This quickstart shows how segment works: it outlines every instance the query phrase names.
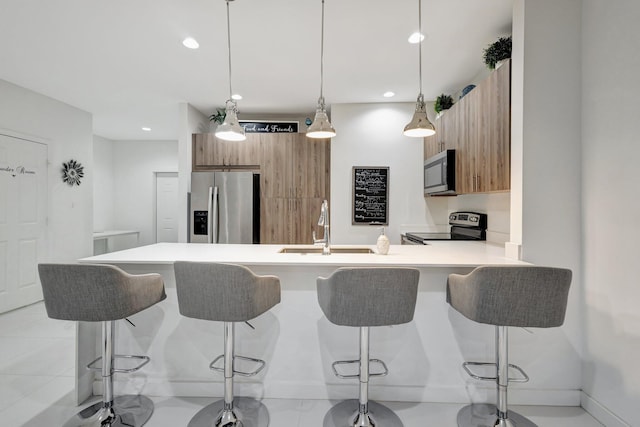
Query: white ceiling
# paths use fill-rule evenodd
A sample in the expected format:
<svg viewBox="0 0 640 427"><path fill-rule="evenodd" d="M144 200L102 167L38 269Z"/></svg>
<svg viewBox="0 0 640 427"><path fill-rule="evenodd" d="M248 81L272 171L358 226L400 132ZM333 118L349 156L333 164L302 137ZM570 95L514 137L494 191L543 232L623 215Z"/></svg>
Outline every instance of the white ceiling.
<svg viewBox="0 0 640 427"><path fill-rule="evenodd" d="M178 104L186 101L207 115L223 105L228 96L226 4L223 0L0 0L0 78L59 100L92 113L95 134L114 140L178 139ZM238 102L240 113L250 113L312 116L319 94L321 0L237 0L230 3L233 70L233 89L245 98ZM327 104L369 102L414 102L418 93L418 47L407 42L408 36L418 29L417 0L325 0L325 66L324 93ZM441 93L453 93L465 86L483 69L482 50L500 36L510 34L513 0L423 0L423 31L427 36L423 49L423 83L425 99L431 100ZM187 36L195 37L201 45L199 50L186 49L180 42ZM388 89L397 95L389 99L381 97ZM152 132L142 132L141 126L151 126Z"/></svg>

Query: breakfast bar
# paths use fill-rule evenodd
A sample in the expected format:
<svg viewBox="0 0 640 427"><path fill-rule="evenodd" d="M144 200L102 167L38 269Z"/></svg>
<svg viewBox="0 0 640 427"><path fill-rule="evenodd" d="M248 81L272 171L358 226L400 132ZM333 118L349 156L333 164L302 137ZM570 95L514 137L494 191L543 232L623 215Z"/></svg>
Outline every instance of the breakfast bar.
<svg viewBox="0 0 640 427"><path fill-rule="evenodd" d="M281 302L269 311L245 324L237 324L237 353L266 360L268 366L255 378L241 378L236 382L237 393L263 398L341 399L353 396L358 386L357 382L335 378L331 368L332 361L355 357L358 329L335 326L324 317L317 301L316 278L328 276L339 267L414 267L420 270L419 290L414 320L407 324L372 328L371 356L385 361L391 374L371 381L371 399L394 401L437 402L463 402L487 400L494 394L494 383L471 381L464 375L461 365L464 360L494 360L493 327L473 323L450 308L446 301L446 280L450 273L466 274L479 265L528 265L521 261L506 258L502 247L481 242L456 242L444 241L422 246L391 245L388 255L376 254L374 246L333 245L331 255L322 255L311 246L293 245L221 245L162 243L81 259L80 263L105 263L115 265L132 274L155 272L163 275L167 294L165 301L130 318L135 327L119 321L117 332L119 351L128 354L147 354L152 360L142 371L116 379L116 387L125 392L161 396L222 396L222 378L211 372L207 366L221 351L222 325L181 316L178 311L173 264L176 260L242 264L257 274L279 276L282 289ZM580 393L573 385L564 383L559 371L574 369L575 352L561 328L531 331L513 327L510 357L527 371L532 381L511 390L511 402L525 404L577 405ZM99 388L92 373L84 370L84 361L93 360L98 335L90 324L80 323L78 337L78 400L82 401Z"/></svg>

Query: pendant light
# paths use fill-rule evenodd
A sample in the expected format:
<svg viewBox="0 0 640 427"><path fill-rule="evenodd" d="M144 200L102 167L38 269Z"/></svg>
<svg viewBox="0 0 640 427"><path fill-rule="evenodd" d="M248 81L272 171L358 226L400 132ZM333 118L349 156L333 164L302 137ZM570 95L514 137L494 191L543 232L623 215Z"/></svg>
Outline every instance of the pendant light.
<svg viewBox="0 0 640 427"><path fill-rule="evenodd" d="M405 126L403 134L410 137L427 137L435 134L435 127L429 120L426 113L426 108L422 91L422 42L418 42L419 56L419 76L420 92L417 98L416 107L412 120ZM419 19L419 31L422 35L421 18L421 6L422 0L418 0L419 6L418 21Z"/></svg>
<svg viewBox="0 0 640 427"><path fill-rule="evenodd" d="M337 135L336 134L335 130L329 121L325 107L325 100L323 96L323 59L324 37L324 0L322 0L321 38L320 73L320 97L319 97L314 120L307 130L306 136L312 138L331 138Z"/></svg>
<svg viewBox="0 0 640 427"><path fill-rule="evenodd" d="M227 12L228 60L229 80L229 98L226 102L226 112L224 121L216 129L215 136L220 139L230 141L242 141L246 140L245 130L240 125L237 116L237 106L236 102L232 97L232 79L231 56L230 28L229 7L229 3L235 0L226 0Z"/></svg>

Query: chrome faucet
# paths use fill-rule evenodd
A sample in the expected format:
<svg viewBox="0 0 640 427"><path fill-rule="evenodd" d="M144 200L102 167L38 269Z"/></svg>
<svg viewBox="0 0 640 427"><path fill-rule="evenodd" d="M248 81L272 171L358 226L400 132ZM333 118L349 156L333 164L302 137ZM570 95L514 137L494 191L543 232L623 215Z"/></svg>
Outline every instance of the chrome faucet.
<svg viewBox="0 0 640 427"><path fill-rule="evenodd" d="M318 226L324 226L324 235L322 239L316 239L316 235L315 231L312 232L313 244L324 244L322 254L325 255L330 255L330 242L329 219L329 212L328 201L324 200L321 207L321 211L320 216L318 220Z"/></svg>

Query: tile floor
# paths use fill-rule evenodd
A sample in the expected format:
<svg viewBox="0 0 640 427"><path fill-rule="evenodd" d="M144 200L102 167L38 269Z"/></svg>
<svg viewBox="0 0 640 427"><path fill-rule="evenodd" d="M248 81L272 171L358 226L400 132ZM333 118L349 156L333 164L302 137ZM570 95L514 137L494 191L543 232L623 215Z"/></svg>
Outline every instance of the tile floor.
<svg viewBox="0 0 640 427"><path fill-rule="evenodd" d="M78 410L73 404L75 329L74 322L48 320L42 302L24 308L0 315L0 424L4 427L37 427L61 425ZM325 413L335 401L321 400L265 399L264 404L269 408L272 427L320 427ZM391 402L386 404L398 414L405 427L419 427L433 425L456 426L456 414L462 405L427 403ZM186 426L190 418L212 400L207 398L153 397L156 411L146 426L151 427L169 427ZM580 407L543 407L521 406L513 408L542 427L597 427L601 425Z"/></svg>

